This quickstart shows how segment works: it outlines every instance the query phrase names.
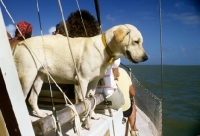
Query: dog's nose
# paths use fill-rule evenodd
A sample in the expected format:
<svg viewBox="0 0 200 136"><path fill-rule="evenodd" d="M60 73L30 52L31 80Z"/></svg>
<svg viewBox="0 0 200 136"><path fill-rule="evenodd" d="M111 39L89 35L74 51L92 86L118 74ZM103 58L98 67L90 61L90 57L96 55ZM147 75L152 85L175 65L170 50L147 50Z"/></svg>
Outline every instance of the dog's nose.
<svg viewBox="0 0 200 136"><path fill-rule="evenodd" d="M143 58L143 62L144 61L148 60L148 56L145 54Z"/></svg>

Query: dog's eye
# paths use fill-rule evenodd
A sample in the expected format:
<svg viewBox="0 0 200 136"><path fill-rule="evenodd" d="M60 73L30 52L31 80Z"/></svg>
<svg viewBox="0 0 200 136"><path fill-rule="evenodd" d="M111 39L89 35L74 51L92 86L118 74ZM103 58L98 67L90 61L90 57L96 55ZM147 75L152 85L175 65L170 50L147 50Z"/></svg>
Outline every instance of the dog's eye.
<svg viewBox="0 0 200 136"><path fill-rule="evenodd" d="M139 44L139 39L138 41L133 41L137 44Z"/></svg>

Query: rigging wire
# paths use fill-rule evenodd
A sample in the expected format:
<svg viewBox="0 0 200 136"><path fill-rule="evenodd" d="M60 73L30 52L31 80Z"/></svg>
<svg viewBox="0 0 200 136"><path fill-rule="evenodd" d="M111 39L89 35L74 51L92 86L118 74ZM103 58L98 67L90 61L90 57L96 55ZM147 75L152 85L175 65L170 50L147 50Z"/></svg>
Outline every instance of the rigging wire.
<svg viewBox="0 0 200 136"><path fill-rule="evenodd" d="M88 36L84 23L82 16L82 15L79 5L78 0L76 0L79 11L82 22L83 26L85 31L86 37Z"/></svg>
<svg viewBox="0 0 200 136"><path fill-rule="evenodd" d="M2 0L1 1L1 2L6 11L13 23L13 25L14 23L19 32L22 36L24 40L24 41L26 44L28 49L32 52L34 56L36 56L29 46L27 42L26 41L25 37L24 37L16 24L14 20L7 9ZM59 128L57 129L56 130L56 135L59 135L57 134L61 135L60 133L60 129L59 132L57 130L60 128L60 124L59 126L57 118L55 108L53 101L53 97L51 88L51 84L50 86L51 94L52 105L52 109L53 115L54 115L56 120L57 120L56 122L57 126L54 127ZM37 4L39 19L41 32L42 38L43 43L44 43L42 30L40 17L39 10L38 2L37 0ZM47 69L48 68L43 65L41 63L38 59L37 56L36 58L40 63L44 69L47 73L49 82L50 84L49 76L51 76L48 71ZM45 56L45 61L46 59L46 54ZM47 66L47 60L46 62L46 66ZM45 53L45 50L43 47L44 51ZM14 49L13 52L14 54ZM52 77L51 78L52 80Z"/></svg>
<svg viewBox="0 0 200 136"><path fill-rule="evenodd" d="M94 0L96 12L97 17L100 29L100 34L102 34L102 28L101 24L100 11L98 0Z"/></svg>
<svg viewBox="0 0 200 136"><path fill-rule="evenodd" d="M3 6L11 20L16 27L18 31L22 36L25 41L25 38L22 33L19 29L14 20L7 9L3 1L4 0L0 0Z"/></svg>
<svg viewBox="0 0 200 136"><path fill-rule="evenodd" d="M56 82L50 74L46 68L45 66L44 68L44 66L33 51L32 50L29 45L26 41L25 37L23 36L21 32L18 28L17 26L17 28L18 30L23 37L25 43L28 49L31 53L32 56L36 56L35 57L37 60L47 73L48 75L51 79L56 85L61 92L64 93L61 88L60 88ZM0 0L2 4L6 11L13 23L14 25L15 23L15 21L14 20L8 11L2 0ZM65 96L66 99L72 104L70 100Z"/></svg>
<svg viewBox="0 0 200 136"><path fill-rule="evenodd" d="M62 18L62 19L64 26L67 37L67 39L69 47L73 62L75 69L76 74L79 82L80 80L79 73L78 72L75 61L71 47L70 41L69 40L69 36L65 21L63 12L60 0L58 0L58 3L60 10ZM81 85L79 85L81 91L82 99L83 97L83 102L86 108L87 108L87 104L85 98L85 96L83 94L83 90ZM77 130L78 135L81 135L81 131L79 126Z"/></svg>
<svg viewBox="0 0 200 136"><path fill-rule="evenodd" d="M57 115L55 105L54 106L53 94L51 85L50 81L49 74L47 74L48 81L50 89L50 94L52 106L52 114L55 119L56 129L56 134L57 136L59 135L63 135L59 132L61 132L61 129ZM42 26L40 15L39 6L38 0L36 0L38 15L40 27L41 37L42 35L43 50L45 58L46 68L47 72L48 70L48 65L46 57L45 49L44 44L44 39L43 35Z"/></svg>
<svg viewBox="0 0 200 136"><path fill-rule="evenodd" d="M90 114L90 117L93 110L93 112L96 106L96 98L95 97L91 95L93 98L95 102L94 107L91 109L91 103L89 101L87 101L88 102L88 104L87 103L88 107L87 107L87 111L86 114L84 116L85 119ZM82 17L82 14L80 9L79 3L78 3L78 0L76 0L82 22L85 31L86 37L88 36L87 32L85 27L85 25ZM89 112L91 112L89 113ZM83 94L82 94L83 95ZM87 99L86 99L87 100ZM86 101L85 101L86 102ZM86 103L85 104L86 104ZM86 105L85 105L86 106ZM88 118L87 118L88 119Z"/></svg>
<svg viewBox="0 0 200 136"><path fill-rule="evenodd" d="M67 35L67 38L70 51L74 65L78 80L80 81L80 79L76 65L75 60L73 56L73 53L71 47L70 40L69 42L69 37L66 25L64 22L65 22L63 13L61 4L60 0L58 0L58 2L60 9L62 17L63 22L65 25L64 24L65 31ZM85 99L84 101L85 106L86 104ZM81 88L81 92L83 92L82 90L82 86ZM83 99L84 98L83 93L82 94Z"/></svg>
<svg viewBox="0 0 200 136"><path fill-rule="evenodd" d="M160 80L161 84L161 99L163 99L163 56L162 47L163 49L162 44L162 9L161 11L162 7L161 8L162 4L161 6L161 0L157 0L159 1L159 15L160 29L160 49L161 61L160 59L161 63L160 61L161 65L161 80L160 78L161 82ZM160 122L161 126L160 128L161 130L160 129L161 134L159 135L162 135L162 111L161 112L161 124ZM162 102L161 105L162 106ZM162 109L162 107L160 108Z"/></svg>
<svg viewBox="0 0 200 136"><path fill-rule="evenodd" d="M163 100L163 56L162 47L163 49L162 44L162 17L161 4L161 0L157 0L159 1L159 16L160 30L160 56L161 70L161 88L162 94L161 92L161 97Z"/></svg>
<svg viewBox="0 0 200 136"><path fill-rule="evenodd" d="M75 114L75 120L78 120L76 119L77 117L79 121L80 120L78 116L79 116L77 112L75 106L74 108L73 104L69 99L58 85L51 75L47 69L41 62L33 51L29 45L26 41L25 37L23 36L21 32L18 28L17 25L16 27L21 35L22 35L27 48L30 52L32 57L36 57L34 58L37 59L40 65L43 67L47 74L55 84L59 90L60 90L63 95L65 99L64 99L67 105L65 106L67 106L73 110ZM0 0L2 4L6 11L13 23L14 24L16 25L14 20L8 11L2 0ZM55 127L56 128L60 128L60 131L61 129L61 127L59 123L58 124L58 126L55 125ZM76 124L80 125L79 126L80 129L81 125L80 123L76 121ZM62 132L61 131L57 133L60 135L62 135ZM68 102L72 105L67 104L67 100ZM53 115L53 120L55 120L55 118ZM55 124L58 122L56 122L54 121ZM13 52L14 54L14 51Z"/></svg>

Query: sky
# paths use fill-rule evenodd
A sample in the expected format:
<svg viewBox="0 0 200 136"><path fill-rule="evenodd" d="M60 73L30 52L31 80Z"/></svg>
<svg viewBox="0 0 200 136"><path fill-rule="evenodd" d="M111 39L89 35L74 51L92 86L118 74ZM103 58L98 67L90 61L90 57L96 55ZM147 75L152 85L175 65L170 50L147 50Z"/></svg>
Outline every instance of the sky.
<svg viewBox="0 0 200 136"><path fill-rule="evenodd" d="M104 32L108 29L116 25L125 24L131 24L137 27L143 37L144 41L143 46L149 58L147 61L139 63L139 65L160 65L162 60L162 65L200 65L200 4L199 0L161 0L161 12L162 16L161 23L160 22L159 0L99 0L100 11L102 27L102 31ZM32 36L36 36L41 35L37 7L37 0L2 0L15 23L22 21L30 22L33 26L33 31ZM62 21L59 5L57 0L38 0L39 10L42 26L42 31L43 35L51 34L55 29L56 24ZM93 0L60 0L62 5L63 13L66 21L70 13L78 10L78 4L81 9L88 10L96 19L96 12ZM14 37L15 25L0 2L1 13L2 12L6 29ZM133 64L123 57L122 58L122 63L127 64Z"/></svg>

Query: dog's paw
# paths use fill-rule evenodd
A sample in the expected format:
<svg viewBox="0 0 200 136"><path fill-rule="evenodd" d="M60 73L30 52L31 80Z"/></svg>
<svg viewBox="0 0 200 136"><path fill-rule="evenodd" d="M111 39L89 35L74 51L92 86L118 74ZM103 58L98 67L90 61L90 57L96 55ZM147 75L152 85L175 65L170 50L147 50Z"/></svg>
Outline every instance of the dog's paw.
<svg viewBox="0 0 200 136"><path fill-rule="evenodd" d="M91 91L88 91L86 95L86 98L90 98L92 95Z"/></svg>
<svg viewBox="0 0 200 136"><path fill-rule="evenodd" d="M40 111L38 113L37 111L37 116L41 118L48 116L48 114L44 112Z"/></svg>
<svg viewBox="0 0 200 136"><path fill-rule="evenodd" d="M82 127L85 129L90 130L90 117L89 116L87 117L82 120Z"/></svg>
<svg viewBox="0 0 200 136"><path fill-rule="evenodd" d="M95 120L99 120L101 117L101 115L99 114L97 114L93 111L91 115L91 118Z"/></svg>

